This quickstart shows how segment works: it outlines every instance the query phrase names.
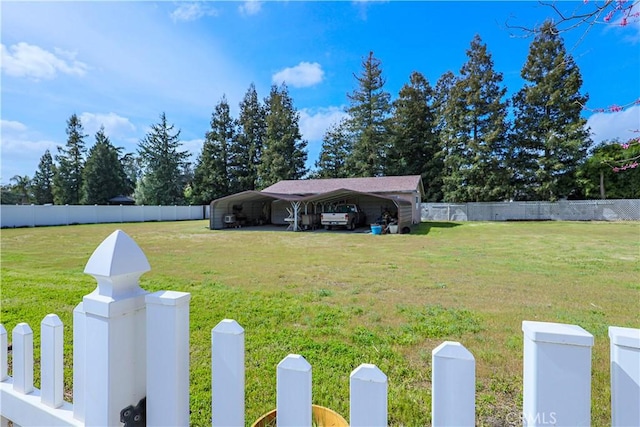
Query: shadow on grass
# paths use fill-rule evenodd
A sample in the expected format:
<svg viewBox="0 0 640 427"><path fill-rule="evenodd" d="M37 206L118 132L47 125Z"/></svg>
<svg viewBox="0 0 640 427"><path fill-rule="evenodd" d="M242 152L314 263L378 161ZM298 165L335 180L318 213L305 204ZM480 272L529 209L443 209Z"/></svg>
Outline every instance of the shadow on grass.
<svg viewBox="0 0 640 427"><path fill-rule="evenodd" d="M419 224L419 226L411 233L414 234L421 235L425 235L429 233L432 230L430 229L439 228L445 229L457 227L461 225L460 223L450 222L426 221L428 222L423 222Z"/></svg>

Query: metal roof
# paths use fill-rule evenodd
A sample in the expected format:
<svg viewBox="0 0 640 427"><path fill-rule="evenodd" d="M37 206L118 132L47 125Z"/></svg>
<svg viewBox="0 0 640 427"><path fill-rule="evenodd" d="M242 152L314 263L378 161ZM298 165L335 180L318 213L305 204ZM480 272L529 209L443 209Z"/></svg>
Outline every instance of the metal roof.
<svg viewBox="0 0 640 427"><path fill-rule="evenodd" d="M262 192L271 193L304 195L325 193L336 190L343 189L366 193L391 193L419 191L422 196L424 192L421 175L410 175L408 176L395 176L352 178L338 178L318 179L296 180L283 180L264 189Z"/></svg>

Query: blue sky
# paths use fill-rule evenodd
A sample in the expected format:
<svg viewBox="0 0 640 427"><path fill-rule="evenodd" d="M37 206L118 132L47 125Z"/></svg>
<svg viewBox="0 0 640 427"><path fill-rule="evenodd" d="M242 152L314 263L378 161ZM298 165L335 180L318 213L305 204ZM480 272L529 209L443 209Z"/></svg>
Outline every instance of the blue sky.
<svg viewBox="0 0 640 427"><path fill-rule="evenodd" d="M285 80L300 116L302 135L309 143L309 167L316 161L325 129L343 115L348 93L356 87L354 75L360 72L362 59L371 51L381 60L387 88L394 100L412 71L422 72L432 84L448 69L457 74L466 60L466 52L474 35L479 33L492 55L496 70L503 73L509 96L522 87L520 75L532 39L506 27L504 22L529 27L555 15L549 8L530 1L468 2L402 1L383 2L224 1L180 2L0 2L1 22L1 182L6 183L16 174L32 177L46 148L56 155L56 146L66 144L66 121L73 112L79 115L88 134L87 147L93 145L95 133L102 124L114 144L134 153L140 140L162 112L180 130L184 147L193 153L192 162L199 152L215 106L225 94L236 118L239 103L253 81L261 98L267 97L270 85ZM564 33L565 43L581 70L590 108L600 108L631 103L640 98L640 27L637 21L628 26L596 25L585 36L583 29ZM596 140L633 137L629 130L640 129L640 104L615 114L584 112ZM580 2L559 2L565 10L590 7Z"/></svg>

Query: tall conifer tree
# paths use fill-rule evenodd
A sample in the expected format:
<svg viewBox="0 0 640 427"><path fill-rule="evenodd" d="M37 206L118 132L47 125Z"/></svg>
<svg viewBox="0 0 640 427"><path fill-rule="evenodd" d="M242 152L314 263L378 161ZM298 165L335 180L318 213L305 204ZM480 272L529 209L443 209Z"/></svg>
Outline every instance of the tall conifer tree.
<svg viewBox="0 0 640 427"><path fill-rule="evenodd" d="M578 67L571 56L567 53L562 39L552 22L547 21L541 27L530 47L529 54L521 72L526 85L512 98L515 112L514 132L511 144L510 163L513 172L514 198L522 200L554 200L572 195L576 189L575 174L578 167L585 160L588 148L591 143L585 120L581 116L582 106L586 104L588 96L581 94L582 78Z"/></svg>
<svg viewBox="0 0 640 427"><path fill-rule="evenodd" d="M174 125L167 122L166 115L162 112L159 123L151 125L151 129L140 142L138 152L143 168L142 178L138 182L136 190L136 203L152 205L169 205L180 204L184 202L184 185L183 174L189 155L187 151L180 151L182 144L180 140L180 130L174 131Z"/></svg>
<svg viewBox="0 0 640 427"><path fill-rule="evenodd" d="M315 165L317 167L316 176L319 178L343 178L348 177L348 172L346 168L346 159L351 151L352 143L347 127L347 124L344 120L339 123L332 125L326 132L324 136L319 158Z"/></svg>
<svg viewBox="0 0 640 427"><path fill-rule="evenodd" d="M286 85L282 83L280 87L273 85L269 96L265 102L267 108L266 121L266 134L260 163L258 169L259 187L264 188L281 180L302 178L307 173L305 165L307 154L306 149L307 141L303 140L299 128L299 114L294 107Z"/></svg>
<svg viewBox="0 0 640 427"><path fill-rule="evenodd" d="M239 134L236 143L230 148L233 172L236 178L237 187L234 192L249 190L253 190L257 188L257 171L261 158L262 149L264 142L266 130L265 115L265 107L260 103L257 92L253 83L252 83L246 93L240 105L240 112L238 120Z"/></svg>
<svg viewBox="0 0 640 427"><path fill-rule="evenodd" d="M507 103L503 99L507 90L502 85L502 74L494 70L492 58L481 38L476 34L467 53L468 60L461 69L460 74L449 95L445 109L448 122L440 134L446 147L445 164L445 173L443 179L444 200L452 202L471 201L475 202L503 200L509 196L508 177L505 167L505 155L507 132Z"/></svg>
<svg viewBox="0 0 640 427"><path fill-rule="evenodd" d="M80 203L82 192L82 176L84 165L84 157L86 150L84 139L86 136L81 122L76 114L73 114L67 121L67 142L65 147L58 146L58 154L56 158L58 165L54 179L54 199L56 204L69 204L76 205Z"/></svg>
<svg viewBox="0 0 640 427"><path fill-rule="evenodd" d="M127 178L122 164L119 157L119 150L112 145L108 137L104 132L104 127L101 127L95 136L95 144L89 151L83 172L83 196L82 200L83 204L107 204L110 199L116 196L126 194L128 189Z"/></svg>
<svg viewBox="0 0 640 427"><path fill-rule="evenodd" d="M353 150L348 159L347 165L351 176L365 177L370 176L380 176L385 174L386 160L390 144L389 119L391 110L390 95L384 88L386 81L383 76L381 61L371 52L362 62L362 69L360 75L354 75L358 86L352 93L347 95L350 105L346 111L349 115L349 127L353 140Z"/></svg>
<svg viewBox="0 0 640 427"><path fill-rule="evenodd" d="M225 96L221 100L216 106L212 115L210 124L211 128L206 134L201 153L197 160L194 174L192 199L195 204L209 204L212 200L237 192L238 178L232 181L229 150L235 143L237 135L236 122L230 117L230 108Z"/></svg>
<svg viewBox="0 0 640 427"><path fill-rule="evenodd" d="M433 109L433 91L427 79L418 71L411 74L409 83L404 85L400 91L398 99L394 103L392 144L390 148L386 173L390 175L421 175L426 192L425 201L440 201L441 194L442 155L435 127L435 117Z"/></svg>
<svg viewBox="0 0 640 427"><path fill-rule="evenodd" d="M50 204L54 202L53 189L56 168L49 150L47 149L41 158L39 162L38 170L35 172L32 184L32 188L35 200L37 204Z"/></svg>

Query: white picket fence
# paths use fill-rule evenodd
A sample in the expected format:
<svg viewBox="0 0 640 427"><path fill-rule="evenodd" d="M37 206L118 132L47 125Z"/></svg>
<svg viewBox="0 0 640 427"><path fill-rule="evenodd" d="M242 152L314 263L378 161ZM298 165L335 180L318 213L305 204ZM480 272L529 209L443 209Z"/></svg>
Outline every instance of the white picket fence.
<svg viewBox="0 0 640 427"><path fill-rule="evenodd" d="M100 244L87 263L85 272L97 278L97 288L80 302L73 312L73 404L63 401L63 325L57 315L50 314L41 322L41 390L34 388L33 331L27 323L19 323L12 331L12 376L8 375L8 337L4 326L0 325L0 413L3 427L11 420L17 426L116 426L120 425L189 426L189 293L166 291L148 293L139 287L139 277L150 268L146 256L130 237L118 229ZM526 426L589 426L591 414L591 353L594 337L577 325L523 321L524 338L523 413L512 419ZM475 358L458 342L445 342L432 351L432 421L434 426L475 426ZM212 329L212 426L245 426L245 348L243 328L233 320L225 319ZM640 426L640 329L610 327L611 361L611 409L613 426ZM277 426L312 426L312 368L302 356L293 354L285 357L277 366ZM355 369L350 375L350 426L387 426L388 377L374 365L364 363Z"/></svg>

